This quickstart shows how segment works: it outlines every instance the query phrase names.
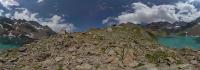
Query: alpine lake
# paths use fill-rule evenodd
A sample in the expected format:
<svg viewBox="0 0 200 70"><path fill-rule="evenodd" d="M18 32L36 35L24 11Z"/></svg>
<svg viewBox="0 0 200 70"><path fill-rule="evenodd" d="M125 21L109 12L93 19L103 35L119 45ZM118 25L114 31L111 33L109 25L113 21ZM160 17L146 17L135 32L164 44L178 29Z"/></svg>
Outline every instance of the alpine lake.
<svg viewBox="0 0 200 70"><path fill-rule="evenodd" d="M158 39L159 43L167 47L174 48L179 48L177 49L184 48L190 48L195 50L199 50L200 48L200 37L186 36L170 36L168 37L161 37Z"/></svg>
<svg viewBox="0 0 200 70"><path fill-rule="evenodd" d="M177 49L182 48L191 48L195 50L199 50L200 48L200 37L184 36L169 36L167 37L160 37L158 38L158 42L163 45L170 48L179 48ZM24 39L18 38L19 37L14 37L0 36L0 50L7 49L17 48L22 46L24 43Z"/></svg>

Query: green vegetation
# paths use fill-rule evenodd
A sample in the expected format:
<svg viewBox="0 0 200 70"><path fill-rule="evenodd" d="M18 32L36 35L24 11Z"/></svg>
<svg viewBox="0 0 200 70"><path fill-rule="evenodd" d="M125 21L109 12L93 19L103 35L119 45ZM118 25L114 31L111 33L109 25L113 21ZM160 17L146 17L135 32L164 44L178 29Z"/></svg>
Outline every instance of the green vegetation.
<svg viewBox="0 0 200 70"><path fill-rule="evenodd" d="M182 64L184 63L180 60L177 60L177 63L175 64Z"/></svg>
<svg viewBox="0 0 200 70"><path fill-rule="evenodd" d="M64 70L63 67L63 65L58 65L58 69L56 70Z"/></svg>
<svg viewBox="0 0 200 70"><path fill-rule="evenodd" d="M162 60L164 60L168 58L166 57L171 57L173 55L166 52L161 51L157 51L149 54L146 54L145 57L152 63L157 63L161 61Z"/></svg>

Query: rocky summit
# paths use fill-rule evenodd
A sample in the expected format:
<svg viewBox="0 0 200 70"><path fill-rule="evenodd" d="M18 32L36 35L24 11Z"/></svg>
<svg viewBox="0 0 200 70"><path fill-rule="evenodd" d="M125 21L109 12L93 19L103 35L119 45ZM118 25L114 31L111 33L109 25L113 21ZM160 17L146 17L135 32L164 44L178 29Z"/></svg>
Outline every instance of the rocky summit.
<svg viewBox="0 0 200 70"><path fill-rule="evenodd" d="M103 29L92 29L86 32L77 32L73 33L61 32L48 38L45 38L33 43L24 45L18 49L14 49L8 50L0 54L0 70L200 70L200 51L184 48L186 49L173 49L167 48L159 44L156 39L153 32L148 31L137 25L131 24L120 24L122 25L108 27Z"/></svg>

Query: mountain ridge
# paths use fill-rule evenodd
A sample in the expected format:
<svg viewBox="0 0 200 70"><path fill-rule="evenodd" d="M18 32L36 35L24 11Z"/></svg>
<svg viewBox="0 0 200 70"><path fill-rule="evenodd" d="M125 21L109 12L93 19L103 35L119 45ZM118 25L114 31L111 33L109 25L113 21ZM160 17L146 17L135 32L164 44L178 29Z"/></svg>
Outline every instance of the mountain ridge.
<svg viewBox="0 0 200 70"><path fill-rule="evenodd" d="M153 22L146 25L140 25L143 26L145 28L150 29L154 31L162 31L166 32L167 35L172 35L170 34L179 35L187 35L185 34L187 31L188 35L195 36L200 36L200 32L197 30L199 29L198 26L200 22L200 17L198 18L197 19L190 22L188 22L178 21L173 23L165 22ZM194 32L195 31L197 32Z"/></svg>
<svg viewBox="0 0 200 70"><path fill-rule="evenodd" d="M43 26L38 23L38 22L33 21L29 21L18 19L20 20L7 18L3 17L0 17L0 35L3 36L14 37L25 38L27 41L24 42L27 43L30 41L31 43L33 40L37 40L42 38L44 37L48 37L48 36L56 34L57 33L52 30L47 26Z"/></svg>

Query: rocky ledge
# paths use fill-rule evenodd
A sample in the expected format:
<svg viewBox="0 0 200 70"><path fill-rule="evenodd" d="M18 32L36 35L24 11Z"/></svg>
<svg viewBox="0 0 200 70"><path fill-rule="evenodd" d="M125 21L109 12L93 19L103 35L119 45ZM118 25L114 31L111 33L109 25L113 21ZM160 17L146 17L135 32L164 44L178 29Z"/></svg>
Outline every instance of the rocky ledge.
<svg viewBox="0 0 200 70"><path fill-rule="evenodd" d="M179 50L175 49L171 49L161 46L163 45L158 44L153 34L154 33L149 32L138 26L133 24L125 24L117 26L110 27L103 29L93 29L87 32L70 33L62 32L56 35L51 36L51 37L40 40L40 41L25 45L18 49L12 49L0 54L0 70L200 70L200 51L196 51L188 49L181 49Z"/></svg>

